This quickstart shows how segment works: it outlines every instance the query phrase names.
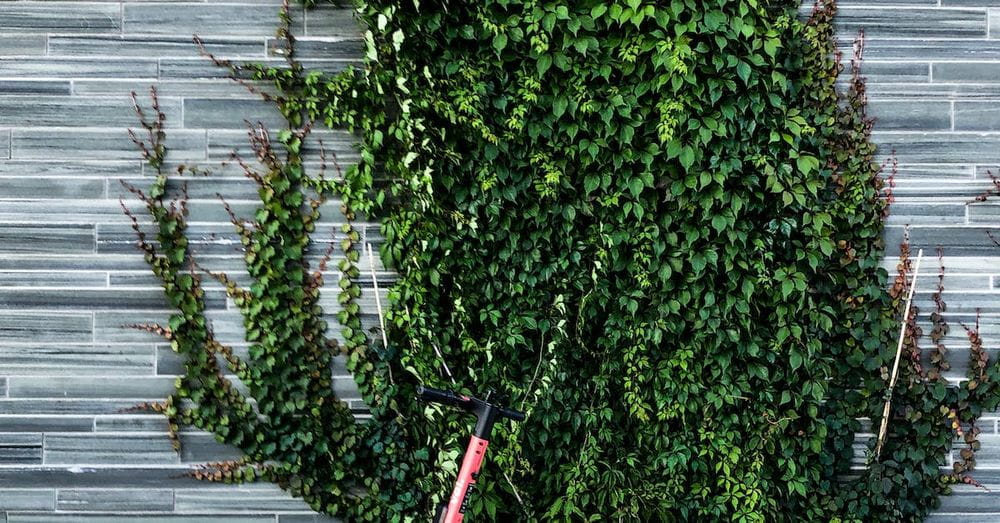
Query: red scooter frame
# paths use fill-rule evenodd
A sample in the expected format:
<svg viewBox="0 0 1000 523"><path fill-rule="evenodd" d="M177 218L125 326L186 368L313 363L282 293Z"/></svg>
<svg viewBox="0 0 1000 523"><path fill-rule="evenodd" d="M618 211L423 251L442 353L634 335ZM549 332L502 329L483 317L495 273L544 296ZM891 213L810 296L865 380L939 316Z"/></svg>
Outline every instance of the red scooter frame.
<svg viewBox="0 0 1000 523"><path fill-rule="evenodd" d="M493 401L493 391L489 391L484 400L447 391L420 386L417 390L418 397L425 401L459 407L476 415L477 422L463 459L461 467L448 503L439 505L437 513L433 521L437 523L461 523L468 505L468 497L477 481L493 427L498 418L503 417L522 422L526 417L522 413L508 409Z"/></svg>

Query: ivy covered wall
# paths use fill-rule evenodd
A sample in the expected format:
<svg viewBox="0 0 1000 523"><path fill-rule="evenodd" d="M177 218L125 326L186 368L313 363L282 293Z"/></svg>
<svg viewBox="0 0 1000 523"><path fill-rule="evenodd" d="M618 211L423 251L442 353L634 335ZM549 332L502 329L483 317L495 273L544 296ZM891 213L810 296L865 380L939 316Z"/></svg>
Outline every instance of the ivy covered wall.
<svg viewBox="0 0 1000 523"><path fill-rule="evenodd" d="M119 324L166 318L157 285L133 247L128 225L117 206L119 177L142 183L143 172L122 130L135 124L127 92L159 84L176 159L225 160L229 149L242 144L242 116L274 123L273 115L259 112L238 87L228 85L189 43L189 32L205 36L210 50L221 56L263 58L275 26L275 5L238 6L248 19L234 23L230 8L201 3L76 3L24 2L0 4L0 97L8 109L0 112L0 261L4 267L0 299L0 377L7 386L0 402L8 424L0 430L0 456L16 466L0 470L0 508L11 510L10 522L54 517L29 512L56 509L68 512L125 511L186 512L183 521L195 520L193 514L242 512L238 521L273 521L278 511L303 512L303 506L265 484L230 489L171 477L189 463L234 456L193 431L182 435L188 455L173 456L161 417L118 413L139 400L159 400L168 394L177 363L157 338L118 329ZM985 307L984 333L990 348L993 250L984 230L993 224L989 204L969 208L965 203L984 189L985 171L995 163L990 113L997 77L988 73L998 61L988 28L998 15L988 2L951 7L928 3L842 2L841 21L845 41L863 24L869 28L867 71L871 77L872 110L880 119L874 140L896 147L901 163L896 205L888 225L890 254L905 223L913 223L913 243L930 248L939 243L946 245L950 311L956 320L970 321L976 307ZM254 200L255 192L230 169L191 184L195 215L191 231L203 242L195 248L220 264L213 268L239 272L238 256L231 251L234 238L213 194L220 191L237 205ZM299 48L310 67L337 69L360 49L343 12L326 9L300 17L294 27L306 35ZM220 288L208 287L208 303L219 333L234 341L241 340L239 318L225 306ZM960 487L962 495L944 499L946 512L990 511L991 498L972 487ZM986 418L978 479L990 484L991 420ZM352 160L346 137L329 132L324 136L345 161ZM963 332L956 328L948 338L964 350ZM110 485L116 490L105 497L92 488ZM932 286L919 295L927 311ZM962 358L957 356L954 375L963 375ZM137 502L137 487L153 489ZM347 386L337 391L350 401L353 392ZM125 462L140 468L124 471L114 465Z"/></svg>

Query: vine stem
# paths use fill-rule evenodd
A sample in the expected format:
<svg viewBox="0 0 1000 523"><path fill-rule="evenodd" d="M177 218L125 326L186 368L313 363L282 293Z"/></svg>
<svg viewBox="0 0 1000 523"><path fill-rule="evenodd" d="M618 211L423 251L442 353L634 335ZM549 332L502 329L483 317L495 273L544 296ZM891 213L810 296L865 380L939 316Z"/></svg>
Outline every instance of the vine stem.
<svg viewBox="0 0 1000 523"><path fill-rule="evenodd" d="M923 249L919 249L917 259L914 268L912 279L906 300L900 333L891 376L884 406L878 438L875 450L875 459L878 460L885 440L886 435L893 390L897 380L902 348L911 311L911 303L915 290L921 262L923 255Z"/></svg>
<svg viewBox="0 0 1000 523"><path fill-rule="evenodd" d="M375 301L379 319L382 340L384 349L388 350L388 343L383 311L381 304L379 293L379 288L377 280L373 250L370 243L366 243L366 247L372 278Z"/></svg>

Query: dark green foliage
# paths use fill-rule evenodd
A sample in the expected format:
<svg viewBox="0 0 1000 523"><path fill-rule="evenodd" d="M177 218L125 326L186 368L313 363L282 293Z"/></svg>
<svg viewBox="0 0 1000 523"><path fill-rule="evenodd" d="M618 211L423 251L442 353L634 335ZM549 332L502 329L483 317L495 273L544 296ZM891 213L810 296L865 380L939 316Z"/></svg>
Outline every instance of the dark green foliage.
<svg viewBox="0 0 1000 523"><path fill-rule="evenodd" d="M362 6L371 41L363 89L351 92L332 85L322 114L330 125L354 124L365 139L359 180L372 178L376 160L395 184L385 224L385 256L402 275L394 290L393 337L401 347L396 365L421 381L439 385L441 362L434 347L469 390L493 386L510 392L530 414L529 421L505 437L492 470L513 471L486 484L472 508L489 516L591 519L673 518L773 520L796 516L829 517L843 511L836 476L847 471L855 416L881 400L880 379L864 380L883 364L892 317L879 266L883 209L861 92L838 100L829 9L805 24L796 18L797 2L573 3L486 1L443 8L375 1ZM455 448L462 425L438 415L412 430L411 442L433 437L439 449ZM448 475L431 475L421 490L444 492Z"/></svg>
<svg viewBox="0 0 1000 523"><path fill-rule="evenodd" d="M442 371L446 364L464 391L503 390L529 418L515 427L501 423L469 515L475 520L910 520L936 503L943 454L952 436L948 418L970 422L986 392L952 388L921 368L913 329L883 461L857 473L849 469L860 416L879 422L903 278L887 295L880 237L885 211L860 77L839 97L830 1L803 22L795 0L564 2L493 0L416 6L416 1L369 0L358 5L366 30L366 67L332 77L304 70L294 59L286 14L281 30L291 57L283 69L215 61L241 78L268 81L279 93L271 98L289 121L276 154L261 128L249 133L264 169L247 173L260 184L261 206L252 220L233 219L245 243L250 290L217 275L243 313L251 348L248 362L214 341L205 318L198 274L185 245L183 204L164 204L165 173L143 199L159 226L160 252L139 238L177 313L162 331L188 362L175 398L156 408L176 420L204 428L247 451L248 458L195 473L208 479L247 480L261 473L303 496L316 509L355 520L426 519L450 486L471 420L412 400L416 383L452 387ZM341 197L345 214L378 212L383 220L383 257L399 274L388 313L390 347L368 342L358 308L357 231L346 225L340 297L344 346L327 341L317 300L321 279L304 261L320 198ZM300 151L311 121L351 128L361 138L360 163L335 180L304 173ZM360 426L330 390L329 359L342 351L373 414ZM146 158L159 169L164 156L162 126L151 123ZM216 356L247 385L246 396L227 382Z"/></svg>

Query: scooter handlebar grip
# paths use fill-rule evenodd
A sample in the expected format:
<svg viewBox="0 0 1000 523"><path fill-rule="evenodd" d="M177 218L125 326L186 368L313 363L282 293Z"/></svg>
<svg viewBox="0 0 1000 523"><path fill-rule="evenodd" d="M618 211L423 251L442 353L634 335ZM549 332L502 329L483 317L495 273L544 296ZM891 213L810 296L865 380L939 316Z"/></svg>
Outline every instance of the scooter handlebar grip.
<svg viewBox="0 0 1000 523"><path fill-rule="evenodd" d="M509 409L504 408L501 412L503 416L518 422L524 421L525 417L523 413Z"/></svg>
<svg viewBox="0 0 1000 523"><path fill-rule="evenodd" d="M419 398L424 401L436 403L441 403L453 405L459 405L463 402L461 397L452 392L423 386L418 386L416 391Z"/></svg>

